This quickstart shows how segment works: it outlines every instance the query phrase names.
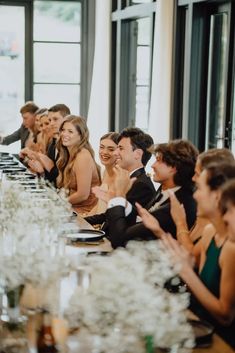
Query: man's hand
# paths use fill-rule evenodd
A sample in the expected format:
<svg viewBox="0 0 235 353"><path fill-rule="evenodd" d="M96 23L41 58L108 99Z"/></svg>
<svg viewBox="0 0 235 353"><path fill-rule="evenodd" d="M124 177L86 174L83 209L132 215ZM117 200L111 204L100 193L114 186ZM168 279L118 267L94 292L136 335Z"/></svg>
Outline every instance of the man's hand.
<svg viewBox="0 0 235 353"><path fill-rule="evenodd" d="M135 204L139 215L141 218L144 225L150 230L159 238L161 238L162 235L165 234L164 230L161 228L159 223L157 219L152 215L144 208L138 203L136 202Z"/></svg>
<svg viewBox="0 0 235 353"><path fill-rule="evenodd" d="M187 230L187 226L186 215L185 210L183 204L180 204L174 193L169 191L170 205L170 209L171 215L176 225L183 225Z"/></svg>
<svg viewBox="0 0 235 353"><path fill-rule="evenodd" d="M103 187L97 186L96 186L92 188L92 191L98 199L100 199L105 202L108 203L108 201L114 197L115 197L115 193L111 190L105 190L101 188Z"/></svg>
<svg viewBox="0 0 235 353"><path fill-rule="evenodd" d="M126 197L127 192L130 190L133 184L136 180L136 178L130 178L129 173L128 171L121 168L120 166L116 165L114 168L115 177L114 184L114 192L116 197Z"/></svg>
<svg viewBox="0 0 235 353"><path fill-rule="evenodd" d="M34 160L38 159L37 156L37 152L31 150L30 148L26 147L20 151L19 155L21 159L25 159L23 158L27 157L32 160Z"/></svg>
<svg viewBox="0 0 235 353"><path fill-rule="evenodd" d="M192 269L195 263L195 259L194 258L184 247L184 246L179 244L177 240L175 240L169 233L162 236L162 241L164 245L164 246L169 252L173 261L175 264L179 264L181 268L180 275L183 275L188 269Z"/></svg>

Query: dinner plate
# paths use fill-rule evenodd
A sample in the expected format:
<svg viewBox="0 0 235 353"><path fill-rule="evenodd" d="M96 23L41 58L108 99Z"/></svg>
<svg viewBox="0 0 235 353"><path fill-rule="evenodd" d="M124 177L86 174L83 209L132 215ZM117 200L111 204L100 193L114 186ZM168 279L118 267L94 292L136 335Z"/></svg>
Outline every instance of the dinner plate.
<svg viewBox="0 0 235 353"><path fill-rule="evenodd" d="M28 190L32 189L34 190L38 188L40 186L36 183L20 183L18 182L16 183L25 189L30 189Z"/></svg>
<svg viewBox="0 0 235 353"><path fill-rule="evenodd" d="M13 156L5 155L0 155L0 161L12 161L14 159Z"/></svg>
<svg viewBox="0 0 235 353"><path fill-rule="evenodd" d="M99 251L91 251L87 253L87 256L110 256L110 252L108 251L101 251L97 250Z"/></svg>
<svg viewBox="0 0 235 353"><path fill-rule="evenodd" d="M71 231L79 231L79 226L77 222L67 222L62 225L62 229L61 233L69 233Z"/></svg>
<svg viewBox="0 0 235 353"><path fill-rule="evenodd" d="M203 320L196 320L190 319L189 322L192 327L195 339L195 347L209 347L212 343L212 337L214 330L213 326L207 322Z"/></svg>
<svg viewBox="0 0 235 353"><path fill-rule="evenodd" d="M88 229L80 229L79 231L73 230L68 231L70 232L64 232L65 237L71 241L74 242L96 242L102 240L105 235L105 233L104 231Z"/></svg>
<svg viewBox="0 0 235 353"><path fill-rule="evenodd" d="M8 152L0 152L0 158L8 156L11 157Z"/></svg>
<svg viewBox="0 0 235 353"><path fill-rule="evenodd" d="M40 195L40 197L41 197L45 196L42 194L46 194L47 192L48 191L42 188L40 188L36 187L38 188L33 187L29 186L31 187L25 187L26 190L31 192L36 195Z"/></svg>
<svg viewBox="0 0 235 353"><path fill-rule="evenodd" d="M2 171L6 169L11 169L13 166L13 168L18 167L20 167L16 164L17 165L11 164L6 165L4 164L0 164L0 170L2 170Z"/></svg>
<svg viewBox="0 0 235 353"><path fill-rule="evenodd" d="M3 173L10 174L14 173L21 172L25 171L27 169L24 167L14 167L16 168L12 167L8 167L4 169L3 168Z"/></svg>
<svg viewBox="0 0 235 353"><path fill-rule="evenodd" d="M23 183L25 184L19 183L25 190L30 190L31 191L32 189L33 193L38 187L39 186L35 183L36 184L31 184Z"/></svg>
<svg viewBox="0 0 235 353"><path fill-rule="evenodd" d="M20 164L16 161L11 160L7 161L9 160L1 161L0 159L0 167L16 166L17 166Z"/></svg>
<svg viewBox="0 0 235 353"><path fill-rule="evenodd" d="M31 179L35 179L36 177L36 175L28 173L18 173L14 175L10 175L9 174L8 179L13 180L23 180L21 181L25 180L24 181Z"/></svg>

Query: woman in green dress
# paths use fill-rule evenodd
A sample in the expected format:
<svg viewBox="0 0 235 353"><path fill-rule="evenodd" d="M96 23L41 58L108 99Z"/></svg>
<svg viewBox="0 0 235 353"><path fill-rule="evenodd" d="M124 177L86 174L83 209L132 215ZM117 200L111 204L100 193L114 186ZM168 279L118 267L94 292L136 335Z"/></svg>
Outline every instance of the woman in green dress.
<svg viewBox="0 0 235 353"><path fill-rule="evenodd" d="M226 219L228 211L223 215L220 206L222 187L228 179L235 179L235 163L229 164L213 164L208 166L200 175L197 181L197 189L194 194L194 196L198 204L198 210L201 216L207 217L214 227L214 231L210 231L202 237L201 242L199 261L199 276L194 272L192 258L188 251L169 235L163 235L162 239L167 248L172 254L173 260L181 263L181 269L180 276L187 285L193 295L194 299L192 308L198 316L210 322L214 325L216 332L222 336L229 344L235 347L235 232L232 233L228 227L228 222Z"/></svg>

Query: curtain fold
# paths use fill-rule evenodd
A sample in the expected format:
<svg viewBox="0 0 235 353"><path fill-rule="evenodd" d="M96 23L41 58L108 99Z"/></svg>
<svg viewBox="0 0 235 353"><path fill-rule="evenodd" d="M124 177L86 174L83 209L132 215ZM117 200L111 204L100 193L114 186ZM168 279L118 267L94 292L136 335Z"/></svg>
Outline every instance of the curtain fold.
<svg viewBox="0 0 235 353"><path fill-rule="evenodd" d="M155 22L154 36L153 67L151 93L150 107L149 124L148 132L150 133L156 143L165 142L169 140L170 134L171 105L172 89L172 71L174 22L174 0L157 0Z"/></svg>
<svg viewBox="0 0 235 353"><path fill-rule="evenodd" d="M102 135L108 132L109 124L110 96L110 64L111 30L111 0L96 0L96 11L95 40L95 44L93 68L92 80L87 122L90 133L90 141L97 157L98 153L99 140Z"/></svg>

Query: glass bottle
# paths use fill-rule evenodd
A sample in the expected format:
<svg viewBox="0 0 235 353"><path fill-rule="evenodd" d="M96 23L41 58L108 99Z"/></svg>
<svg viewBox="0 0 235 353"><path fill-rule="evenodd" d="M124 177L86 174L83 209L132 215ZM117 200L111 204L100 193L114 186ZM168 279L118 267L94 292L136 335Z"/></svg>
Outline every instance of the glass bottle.
<svg viewBox="0 0 235 353"><path fill-rule="evenodd" d="M38 335L37 344L37 349L38 353L54 353L58 352L57 347L56 349L56 344L52 329L52 321L51 316L49 312L45 311L42 315L43 315L42 325Z"/></svg>

